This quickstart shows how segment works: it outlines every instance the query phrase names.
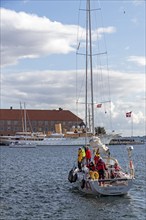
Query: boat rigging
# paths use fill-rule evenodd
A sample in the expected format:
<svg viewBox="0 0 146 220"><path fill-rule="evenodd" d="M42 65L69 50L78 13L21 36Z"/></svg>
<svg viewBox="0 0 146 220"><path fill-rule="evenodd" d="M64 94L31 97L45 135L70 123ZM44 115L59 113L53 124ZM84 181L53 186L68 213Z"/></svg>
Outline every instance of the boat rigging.
<svg viewBox="0 0 146 220"><path fill-rule="evenodd" d="M83 192L87 194L98 195L122 195L127 193L131 189L134 178L134 167L132 159L132 154L133 146L128 146L127 148L129 160L129 172L125 172L119 165L118 160L111 155L110 150L107 146L103 144L99 138L95 136L94 123L94 96L93 87L94 89L93 80L93 71L92 58L93 54L92 47L92 39L91 14L92 8L91 10L90 0L86 0L86 57L85 62L86 60L85 77L86 81L85 86L85 110L86 132L87 130L87 124L88 124L87 120L88 110L87 112L88 106L88 102L91 103L91 119L92 123L91 127L93 135L90 141L90 149L86 146L78 149L78 163L74 165L72 169L70 170L68 175L68 179L70 183L76 183L79 189ZM87 158L87 153L91 150L89 149L93 150L94 155L94 160L91 156L88 160ZM90 78L90 93L92 99L88 100L88 92L89 94L88 85L88 78ZM83 152L85 152L85 157L83 156ZM86 156L86 162L84 161ZM80 44L77 48L79 49ZM95 159L96 155L96 161Z"/></svg>

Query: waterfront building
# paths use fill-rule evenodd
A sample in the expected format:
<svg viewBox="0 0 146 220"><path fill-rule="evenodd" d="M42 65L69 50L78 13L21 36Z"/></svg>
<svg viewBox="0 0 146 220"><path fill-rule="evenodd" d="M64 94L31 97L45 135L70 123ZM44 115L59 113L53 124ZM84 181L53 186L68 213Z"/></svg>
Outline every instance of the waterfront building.
<svg viewBox="0 0 146 220"><path fill-rule="evenodd" d="M57 110L41 110L25 109L27 110L21 109L13 109L12 107L9 109L0 109L0 136L7 135L13 135L17 132L23 131L38 132L42 132L47 135L50 133L55 133L56 131L62 133L60 132L64 133L72 129L75 129L84 125L83 120L70 111L68 110L62 110L64 109L60 108Z"/></svg>

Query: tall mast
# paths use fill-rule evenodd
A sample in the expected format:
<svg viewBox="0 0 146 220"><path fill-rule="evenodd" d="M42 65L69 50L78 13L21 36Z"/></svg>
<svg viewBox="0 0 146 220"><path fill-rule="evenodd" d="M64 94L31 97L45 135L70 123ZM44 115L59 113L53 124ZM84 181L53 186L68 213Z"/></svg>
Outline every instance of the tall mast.
<svg viewBox="0 0 146 220"><path fill-rule="evenodd" d="M24 131L27 132L27 128L26 117L26 106L24 101Z"/></svg>
<svg viewBox="0 0 146 220"><path fill-rule="evenodd" d="M86 2L86 77L85 92L85 118L86 122L85 120L86 126L86 131L87 133L88 118L87 108L89 107L87 107L88 103L87 92L88 82L87 84L88 78L88 0Z"/></svg>
<svg viewBox="0 0 146 220"><path fill-rule="evenodd" d="M20 101L20 106L21 114L22 126L22 130L24 133L24 119L22 107L21 103Z"/></svg>
<svg viewBox="0 0 146 220"><path fill-rule="evenodd" d="M86 82L87 80L88 63L88 34L89 36L89 50L90 66L90 78L91 82L90 80L91 92L91 109L92 125L92 130L91 130L94 136L95 132L94 127L94 107L93 90L93 74L92 57L92 38L91 29L92 31L91 22L91 13L90 4L90 0L87 0L87 12L86 29L86 69L87 67L86 72ZM87 81L86 83L86 96L87 94ZM86 104L86 110L87 108L87 103ZM86 100L87 101L87 97Z"/></svg>

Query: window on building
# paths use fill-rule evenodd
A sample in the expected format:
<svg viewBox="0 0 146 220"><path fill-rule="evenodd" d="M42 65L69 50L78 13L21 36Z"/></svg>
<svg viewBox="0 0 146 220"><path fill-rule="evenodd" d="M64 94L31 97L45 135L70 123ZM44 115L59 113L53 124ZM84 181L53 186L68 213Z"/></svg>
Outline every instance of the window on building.
<svg viewBox="0 0 146 220"><path fill-rule="evenodd" d="M7 120L7 125L11 125L11 120Z"/></svg>
<svg viewBox="0 0 146 220"><path fill-rule="evenodd" d="M15 120L14 123L15 127L16 126L20 123L19 122Z"/></svg>
<svg viewBox="0 0 146 220"><path fill-rule="evenodd" d="M49 122L48 121L44 121L44 125L47 126L48 126Z"/></svg>

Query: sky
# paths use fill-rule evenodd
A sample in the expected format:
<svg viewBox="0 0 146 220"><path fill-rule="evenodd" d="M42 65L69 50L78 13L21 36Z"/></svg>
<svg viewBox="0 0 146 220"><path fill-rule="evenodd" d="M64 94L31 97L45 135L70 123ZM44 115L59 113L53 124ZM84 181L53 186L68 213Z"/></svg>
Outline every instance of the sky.
<svg viewBox="0 0 146 220"><path fill-rule="evenodd" d="M83 63L85 56L77 56L76 53L78 48L81 54L85 52L85 0L1 0L0 10L1 22L1 41L0 104L0 108L5 109L12 107L15 109L20 109L20 102L25 104L27 109L56 109L60 108L69 110L84 120L85 116L84 104L85 96L84 86L85 78L85 70ZM102 59L95 55L94 65L93 69L94 75L94 87L97 91L94 101L95 125L105 127L107 132L115 131L123 136L140 135L145 135L146 131L146 26L146 1L142 0L103 0L97 1L95 0L90 2L97 10L92 11L93 22L97 27L92 26L92 46L94 54L103 53ZM132 112L130 117L126 117L126 112ZM95 107L99 103L103 103L101 108ZM96 50L96 40L97 42L98 53Z"/></svg>

